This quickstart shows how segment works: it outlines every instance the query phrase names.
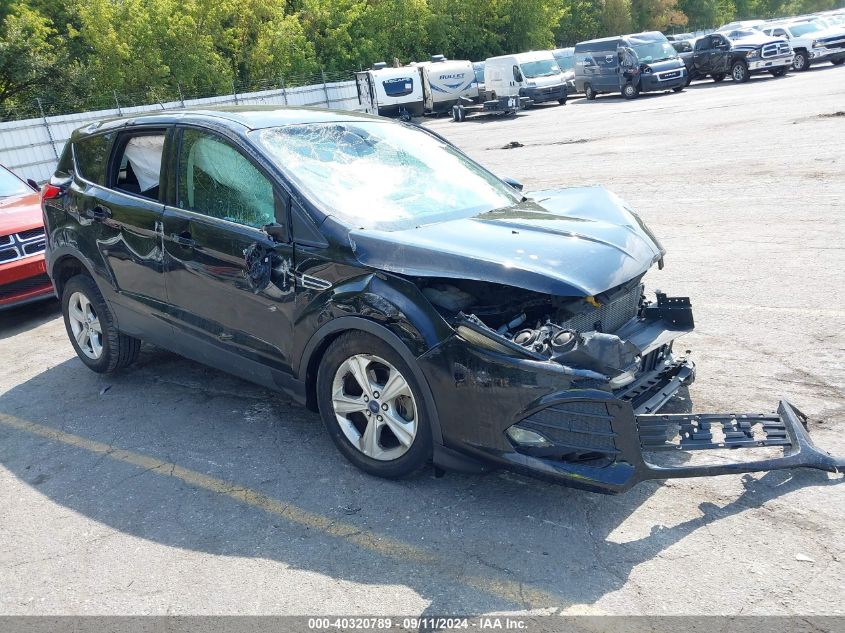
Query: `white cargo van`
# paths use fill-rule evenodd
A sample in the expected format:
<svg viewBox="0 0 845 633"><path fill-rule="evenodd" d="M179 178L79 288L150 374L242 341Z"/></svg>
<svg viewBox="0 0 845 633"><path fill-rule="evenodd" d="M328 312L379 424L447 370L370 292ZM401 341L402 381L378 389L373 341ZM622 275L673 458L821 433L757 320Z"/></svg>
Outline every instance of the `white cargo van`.
<svg viewBox="0 0 845 633"><path fill-rule="evenodd" d="M551 51L536 51L530 52L492 57L485 60L484 78L485 89L490 100L505 96L520 96L530 98L533 103L556 101L563 105L566 101L567 95L565 79Z"/></svg>

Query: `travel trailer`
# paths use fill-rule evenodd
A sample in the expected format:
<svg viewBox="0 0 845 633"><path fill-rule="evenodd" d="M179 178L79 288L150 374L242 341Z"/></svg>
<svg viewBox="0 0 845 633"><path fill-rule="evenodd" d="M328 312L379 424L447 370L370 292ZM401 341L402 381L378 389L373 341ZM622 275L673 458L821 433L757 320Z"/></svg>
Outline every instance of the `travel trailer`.
<svg viewBox="0 0 845 633"><path fill-rule="evenodd" d="M425 110L423 83L419 68L410 66L396 68L388 66L381 61L368 70L355 73L359 103L367 113L390 117L397 117L407 120L415 116L422 116Z"/></svg>
<svg viewBox="0 0 845 633"><path fill-rule="evenodd" d="M477 102L479 95L479 91L472 62L467 60L447 60L443 55L434 55L430 61L416 64L419 69L423 88L425 112L437 114L451 111L452 106L465 99Z"/></svg>

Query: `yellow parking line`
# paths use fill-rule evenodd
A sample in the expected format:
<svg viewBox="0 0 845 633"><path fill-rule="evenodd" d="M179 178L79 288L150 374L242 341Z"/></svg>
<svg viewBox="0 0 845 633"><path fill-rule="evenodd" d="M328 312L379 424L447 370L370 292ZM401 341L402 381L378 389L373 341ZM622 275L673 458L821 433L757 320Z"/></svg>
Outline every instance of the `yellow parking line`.
<svg viewBox="0 0 845 633"><path fill-rule="evenodd" d="M0 412L0 424L137 467L164 476L171 477L198 488L213 492L279 517L291 523L310 528L397 561L416 563L431 567L435 571L451 576L461 584L528 608L564 607L559 597L533 586L504 578L465 574L450 561L429 551L374 532L368 529L305 510L293 504L283 502L257 491L142 454L122 449Z"/></svg>

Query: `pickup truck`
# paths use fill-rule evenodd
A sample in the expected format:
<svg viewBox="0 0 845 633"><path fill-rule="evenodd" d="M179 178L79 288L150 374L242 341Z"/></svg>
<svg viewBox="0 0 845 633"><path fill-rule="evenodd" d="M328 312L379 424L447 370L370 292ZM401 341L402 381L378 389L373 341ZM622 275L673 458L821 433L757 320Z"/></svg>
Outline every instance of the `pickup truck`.
<svg viewBox="0 0 845 633"><path fill-rule="evenodd" d="M791 22L767 24L761 30L767 35L788 39L795 53L794 66L795 71L807 71L812 64L825 61L829 61L834 65L845 63L845 27L840 26L828 27L811 21L797 20Z"/></svg>
<svg viewBox="0 0 845 633"><path fill-rule="evenodd" d="M688 70L688 81L710 77L718 83L729 75L736 81L741 83L747 81L752 74L768 71L775 77L784 76L793 62L793 53L788 42L784 39L766 36L756 31L747 30L728 33L712 33L689 43L689 47L679 42L673 43ZM729 38L734 35L736 39Z"/></svg>

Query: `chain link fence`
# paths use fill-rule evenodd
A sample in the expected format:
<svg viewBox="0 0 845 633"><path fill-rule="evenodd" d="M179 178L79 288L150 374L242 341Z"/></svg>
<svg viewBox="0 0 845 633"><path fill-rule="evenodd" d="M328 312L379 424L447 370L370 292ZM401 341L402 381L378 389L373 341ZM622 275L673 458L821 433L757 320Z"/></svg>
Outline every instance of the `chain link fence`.
<svg viewBox="0 0 845 633"><path fill-rule="evenodd" d="M86 100L86 111L78 111L72 103L51 101L37 97L28 102L0 109L0 163L24 178L31 178L39 182L47 180L53 172L65 143L75 129L102 119L152 111L219 105L250 105L309 106L336 109L355 110L360 108L353 71L321 72L313 75L270 79L252 82L247 85L233 83L231 93L206 95L186 94L178 84L175 88L153 88L140 93L126 94L115 91L110 95L99 95L95 100Z"/></svg>

